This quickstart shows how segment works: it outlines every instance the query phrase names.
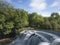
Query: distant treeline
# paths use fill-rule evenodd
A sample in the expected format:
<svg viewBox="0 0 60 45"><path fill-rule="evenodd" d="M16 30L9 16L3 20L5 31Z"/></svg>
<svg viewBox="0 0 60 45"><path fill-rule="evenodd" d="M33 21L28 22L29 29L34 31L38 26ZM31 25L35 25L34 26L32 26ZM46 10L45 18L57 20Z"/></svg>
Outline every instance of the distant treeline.
<svg viewBox="0 0 60 45"><path fill-rule="evenodd" d="M17 9L12 6L8 3L6 2L0 1L0 38L8 37L15 36L16 33L22 30L19 30L26 27L30 27L36 29L48 29L56 31L60 31L60 16L58 12L53 12L50 17L43 17L43 16L38 14L34 12L33 13L29 13L23 9Z"/></svg>

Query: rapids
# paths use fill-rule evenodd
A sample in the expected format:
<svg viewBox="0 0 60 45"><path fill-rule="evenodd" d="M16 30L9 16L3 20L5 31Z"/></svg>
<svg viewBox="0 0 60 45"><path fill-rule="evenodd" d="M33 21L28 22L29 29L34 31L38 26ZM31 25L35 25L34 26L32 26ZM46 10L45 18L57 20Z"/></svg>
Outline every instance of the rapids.
<svg viewBox="0 0 60 45"><path fill-rule="evenodd" d="M7 45L60 45L60 36L56 35L58 34L47 32L49 31L40 31L30 30L26 31L28 30L25 30L21 32L20 33L17 37L16 35L16 39L13 41L11 41L13 42Z"/></svg>

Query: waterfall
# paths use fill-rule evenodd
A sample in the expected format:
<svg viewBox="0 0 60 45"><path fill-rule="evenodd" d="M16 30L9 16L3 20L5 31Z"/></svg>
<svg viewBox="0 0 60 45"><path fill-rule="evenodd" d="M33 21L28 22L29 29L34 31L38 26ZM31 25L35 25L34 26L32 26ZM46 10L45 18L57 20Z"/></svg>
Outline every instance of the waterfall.
<svg viewBox="0 0 60 45"><path fill-rule="evenodd" d="M32 30L34 31L30 30L28 31L27 30L23 31L19 34L21 35L18 35L14 41L11 43L7 45L60 45L60 36L55 35L55 34L44 31L38 31ZM55 40L52 40L52 41L47 38L53 38ZM45 36L46 34L47 36L48 37ZM51 41L51 42L50 43L50 41Z"/></svg>
<svg viewBox="0 0 60 45"><path fill-rule="evenodd" d="M34 34L34 32L33 32L29 30L29 31L26 32L26 30L24 34L26 34L24 41L25 40L29 39L30 36Z"/></svg>
<svg viewBox="0 0 60 45"><path fill-rule="evenodd" d="M59 38L59 36L55 35L54 34L42 31L37 31L35 32L43 33L47 35L51 36L55 39Z"/></svg>
<svg viewBox="0 0 60 45"><path fill-rule="evenodd" d="M42 35L41 35L37 33L34 34L40 37L42 37L40 38L46 42L49 42L49 40Z"/></svg>

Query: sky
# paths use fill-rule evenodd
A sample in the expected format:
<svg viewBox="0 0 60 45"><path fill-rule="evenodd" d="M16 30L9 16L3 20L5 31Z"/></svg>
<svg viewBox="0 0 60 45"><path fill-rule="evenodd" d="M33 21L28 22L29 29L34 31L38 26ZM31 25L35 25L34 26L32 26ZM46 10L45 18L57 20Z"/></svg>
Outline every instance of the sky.
<svg viewBox="0 0 60 45"><path fill-rule="evenodd" d="M60 14L60 0L4 0L11 4L16 8L20 8L25 10L29 12L29 13L36 12L39 14L41 14L43 16L50 16L52 14L50 13L57 12Z"/></svg>

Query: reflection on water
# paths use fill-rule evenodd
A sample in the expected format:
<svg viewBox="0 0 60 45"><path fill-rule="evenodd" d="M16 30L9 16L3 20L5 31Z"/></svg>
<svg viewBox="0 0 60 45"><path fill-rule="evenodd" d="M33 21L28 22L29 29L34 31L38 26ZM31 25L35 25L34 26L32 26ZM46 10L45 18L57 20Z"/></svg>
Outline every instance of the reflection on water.
<svg viewBox="0 0 60 45"><path fill-rule="evenodd" d="M17 38L11 43L7 45L59 45L60 43L60 38L59 40L60 37L54 33L51 33L47 31L38 31L32 30L34 31L30 30L29 31L25 30L27 31L22 31L18 37L17 35Z"/></svg>

